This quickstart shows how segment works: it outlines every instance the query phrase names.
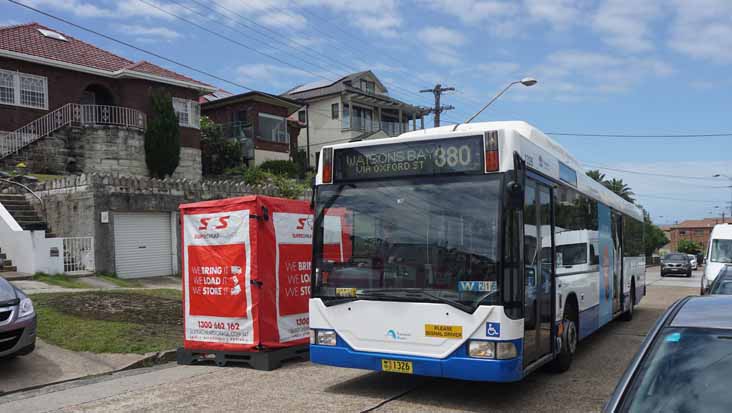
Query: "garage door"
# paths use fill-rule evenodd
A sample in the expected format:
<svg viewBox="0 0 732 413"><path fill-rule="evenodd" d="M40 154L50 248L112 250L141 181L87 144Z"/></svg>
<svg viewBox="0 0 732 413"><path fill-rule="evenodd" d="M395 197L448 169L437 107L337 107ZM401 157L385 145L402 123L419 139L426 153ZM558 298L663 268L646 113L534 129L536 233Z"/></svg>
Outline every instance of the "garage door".
<svg viewBox="0 0 732 413"><path fill-rule="evenodd" d="M116 272L120 278L135 278L173 275L173 266L171 224L171 213L114 213L115 258Z"/></svg>

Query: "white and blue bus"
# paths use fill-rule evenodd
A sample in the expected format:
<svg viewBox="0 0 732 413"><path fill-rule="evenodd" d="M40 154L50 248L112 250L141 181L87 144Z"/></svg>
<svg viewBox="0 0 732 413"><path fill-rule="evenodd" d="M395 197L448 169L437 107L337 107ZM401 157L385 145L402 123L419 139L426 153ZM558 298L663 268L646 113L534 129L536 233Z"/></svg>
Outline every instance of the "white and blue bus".
<svg viewBox="0 0 732 413"><path fill-rule="evenodd" d="M579 162L543 133L525 122L488 122L415 131L392 138L332 145L322 149L316 178L313 273L309 315L312 362L326 365L470 380L504 382L517 381L544 364L560 372L569 368L578 342L617 317L632 319L633 307L645 294L645 266L642 211L585 175ZM329 251L330 244L339 245L340 251Z"/></svg>

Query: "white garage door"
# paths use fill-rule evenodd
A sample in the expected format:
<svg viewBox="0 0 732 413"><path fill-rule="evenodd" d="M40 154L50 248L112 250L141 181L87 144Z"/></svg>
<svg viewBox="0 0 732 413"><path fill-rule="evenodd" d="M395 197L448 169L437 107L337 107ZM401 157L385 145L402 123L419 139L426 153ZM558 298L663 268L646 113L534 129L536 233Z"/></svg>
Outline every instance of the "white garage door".
<svg viewBox="0 0 732 413"><path fill-rule="evenodd" d="M173 262L171 224L171 213L114 213L115 258L116 272L120 278L135 278L173 275Z"/></svg>

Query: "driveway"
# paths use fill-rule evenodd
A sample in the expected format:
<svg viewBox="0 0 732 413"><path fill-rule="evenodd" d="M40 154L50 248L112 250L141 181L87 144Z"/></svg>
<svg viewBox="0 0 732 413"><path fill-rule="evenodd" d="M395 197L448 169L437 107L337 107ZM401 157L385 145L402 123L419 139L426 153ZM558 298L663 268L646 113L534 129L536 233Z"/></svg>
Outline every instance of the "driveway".
<svg viewBox="0 0 732 413"><path fill-rule="evenodd" d="M110 372L124 367L145 357L137 354L97 354L86 352L73 352L38 340L35 351L29 355L10 359L0 360L0 394L30 387L98 374Z"/></svg>

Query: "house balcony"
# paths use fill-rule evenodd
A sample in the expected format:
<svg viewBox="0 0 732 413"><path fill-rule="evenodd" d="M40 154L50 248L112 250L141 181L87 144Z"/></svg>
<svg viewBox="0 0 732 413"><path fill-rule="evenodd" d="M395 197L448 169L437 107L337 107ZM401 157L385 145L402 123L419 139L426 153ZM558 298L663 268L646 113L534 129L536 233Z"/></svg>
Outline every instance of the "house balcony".
<svg viewBox="0 0 732 413"><path fill-rule="evenodd" d="M375 119L354 116L350 121L347 117L343 122L343 130L359 131L364 132L376 132L380 130L390 137L395 137L403 133L410 131L415 130L411 122L400 123L395 120L385 120L379 121Z"/></svg>

